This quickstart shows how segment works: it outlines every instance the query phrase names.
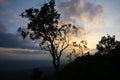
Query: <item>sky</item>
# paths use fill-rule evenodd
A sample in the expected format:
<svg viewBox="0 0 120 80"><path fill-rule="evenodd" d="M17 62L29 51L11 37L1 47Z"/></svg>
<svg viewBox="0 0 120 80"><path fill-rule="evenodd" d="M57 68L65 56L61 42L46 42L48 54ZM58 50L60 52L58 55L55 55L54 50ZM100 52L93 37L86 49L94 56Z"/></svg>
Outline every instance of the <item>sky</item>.
<svg viewBox="0 0 120 80"><path fill-rule="evenodd" d="M59 12L61 15L61 23L66 24L70 23L75 25L75 26L79 28L78 34L74 36L70 42L75 41L79 44L80 40L87 40L88 44L88 47L91 49L95 49L97 44L101 37L101 36L105 36L106 34L115 35L117 40L120 40L120 33L119 35L120 29L119 27L120 23L120 8L120 0L56 0L56 8ZM3 59L50 59L50 55L46 54L49 52L41 50L40 51L39 45L38 47L37 41L33 41L29 39L25 39L23 40L19 33L17 31L18 28L22 26L26 26L28 21L27 19L24 19L19 16L24 10L32 7L37 8L41 7L44 2L48 2L50 0L0 0L0 60Z"/></svg>

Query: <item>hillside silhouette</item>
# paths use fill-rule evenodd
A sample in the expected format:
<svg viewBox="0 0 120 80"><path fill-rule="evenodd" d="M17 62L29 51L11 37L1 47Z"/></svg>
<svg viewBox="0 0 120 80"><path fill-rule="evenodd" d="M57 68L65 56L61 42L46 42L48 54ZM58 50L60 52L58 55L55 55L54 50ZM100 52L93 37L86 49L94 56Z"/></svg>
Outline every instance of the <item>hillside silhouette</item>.
<svg viewBox="0 0 120 80"><path fill-rule="evenodd" d="M32 79L35 80L118 80L120 79L119 75L120 71L120 52L119 54L120 50L120 43L119 41L115 48L107 52L109 53L105 54L101 54L97 52L93 55L91 55L89 54L78 57L73 61L68 64L64 65L64 67L56 74L53 73L53 75L47 75L42 77L43 78L37 79ZM35 75L36 76L35 78L41 77L39 76Z"/></svg>
<svg viewBox="0 0 120 80"><path fill-rule="evenodd" d="M114 80L118 80L120 79L119 74L120 76L119 72L120 74L120 41L119 43L116 47L115 49L109 51L109 53L101 55L97 53L94 55L87 55L79 57L77 57L74 61L63 68L59 73L61 77L61 80L112 80L110 79Z"/></svg>

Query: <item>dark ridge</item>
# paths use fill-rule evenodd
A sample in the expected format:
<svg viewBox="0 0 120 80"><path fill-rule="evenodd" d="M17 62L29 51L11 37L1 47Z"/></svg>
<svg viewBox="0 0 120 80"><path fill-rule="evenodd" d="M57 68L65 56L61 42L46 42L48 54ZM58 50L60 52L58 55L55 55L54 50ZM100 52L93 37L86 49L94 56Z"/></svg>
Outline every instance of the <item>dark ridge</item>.
<svg viewBox="0 0 120 80"><path fill-rule="evenodd" d="M112 50L107 54L101 55L88 55L80 57L78 57L71 63L66 66L59 72L61 79L62 80L112 80L110 79L114 80L118 80L120 79L119 75L120 77L120 48Z"/></svg>

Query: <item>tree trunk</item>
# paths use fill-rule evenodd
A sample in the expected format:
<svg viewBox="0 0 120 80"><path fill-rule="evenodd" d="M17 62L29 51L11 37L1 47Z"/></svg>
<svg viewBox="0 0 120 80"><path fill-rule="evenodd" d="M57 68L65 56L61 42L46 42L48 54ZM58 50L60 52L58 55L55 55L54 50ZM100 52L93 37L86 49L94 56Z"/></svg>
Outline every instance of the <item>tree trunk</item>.
<svg viewBox="0 0 120 80"><path fill-rule="evenodd" d="M53 66L55 70L56 74L58 72L60 64L60 57L57 56L55 50L55 48L52 41L51 43L51 47L52 53L51 53L53 60Z"/></svg>
<svg viewBox="0 0 120 80"><path fill-rule="evenodd" d="M59 70L60 66L60 58L59 57L57 58L53 58L53 64L55 71L56 74Z"/></svg>
<svg viewBox="0 0 120 80"><path fill-rule="evenodd" d="M55 71L54 76L54 80L60 80L60 78L58 72L60 68L60 57L56 58L53 58L53 64Z"/></svg>

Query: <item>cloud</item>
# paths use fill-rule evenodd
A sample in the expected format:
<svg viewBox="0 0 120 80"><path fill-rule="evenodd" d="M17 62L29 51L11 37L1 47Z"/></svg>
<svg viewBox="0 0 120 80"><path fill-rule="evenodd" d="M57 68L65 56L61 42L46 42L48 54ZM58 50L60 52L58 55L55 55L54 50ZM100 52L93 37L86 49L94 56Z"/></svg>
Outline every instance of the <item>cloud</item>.
<svg viewBox="0 0 120 80"><path fill-rule="evenodd" d="M75 42L80 42L80 40L87 40L88 43L91 43L89 44L88 45L89 48L94 48L92 47L96 48L93 46L96 46L96 42L93 41L94 37L95 39L96 37L97 36L93 37L90 36L94 36L95 32L96 34L98 30L97 31L98 26L105 26L105 22L103 21L101 16L104 11L104 7L101 5L94 3L88 2L88 0L65 0L67 1L62 1L59 3L57 3L57 7L60 11L61 15L62 24L69 23L73 24L80 29L78 29L78 33L77 35L73 35L72 33L72 37L71 42L77 41ZM91 44L92 42L92 46Z"/></svg>
<svg viewBox="0 0 120 80"><path fill-rule="evenodd" d="M33 41L29 39L25 39L23 40L21 36L19 34L15 34L0 32L0 57L3 56L6 58L8 55L8 58L17 58L15 57L22 58L26 58L24 59L29 58L37 58L35 57L40 58L44 58L41 56L47 57L48 55L48 51L41 50L38 44L39 43L35 41L34 43Z"/></svg>
<svg viewBox="0 0 120 80"><path fill-rule="evenodd" d="M44 54L49 53L47 51L39 50L32 49L28 49L14 48L4 48L0 47L0 53L9 53L22 54L26 55L39 54Z"/></svg>
<svg viewBox="0 0 120 80"><path fill-rule="evenodd" d="M67 0L67 1L59 3L57 7L62 11L60 12L62 12L66 15L63 15L65 20L66 19L73 21L73 18L75 18L79 20L80 21L82 21L86 23L95 23L100 24L98 23L103 24L103 22L100 18L100 16L103 12L104 10L103 6L99 5L94 5L96 4L88 2L85 0Z"/></svg>
<svg viewBox="0 0 120 80"><path fill-rule="evenodd" d="M40 49L39 46L35 45L31 40L27 39L23 40L20 36L21 35L16 34L6 33L1 32L0 35L0 47L13 48L20 48L33 49Z"/></svg>
<svg viewBox="0 0 120 80"><path fill-rule="evenodd" d="M50 59L49 56L49 54L46 54L49 52L40 50L28 49L14 48L4 48L0 47L0 59L6 59L4 60L9 59Z"/></svg>
<svg viewBox="0 0 120 80"><path fill-rule="evenodd" d="M0 0L0 6L3 5L1 6L8 5L9 1L8 3L8 0Z"/></svg>

